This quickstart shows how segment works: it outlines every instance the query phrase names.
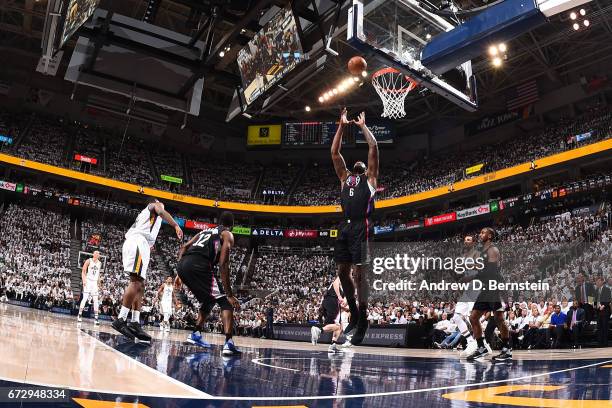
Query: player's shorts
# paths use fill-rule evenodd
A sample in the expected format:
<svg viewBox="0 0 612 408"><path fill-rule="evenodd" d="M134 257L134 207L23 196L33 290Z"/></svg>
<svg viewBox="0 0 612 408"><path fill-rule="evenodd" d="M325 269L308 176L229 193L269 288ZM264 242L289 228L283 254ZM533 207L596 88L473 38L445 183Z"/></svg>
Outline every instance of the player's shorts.
<svg viewBox="0 0 612 408"><path fill-rule="evenodd" d="M124 271L128 272L128 273L137 275L143 279L146 279L146 275L148 268L150 257L150 247L145 237L141 235L133 235L125 239L122 250L122 256Z"/></svg>
<svg viewBox="0 0 612 408"><path fill-rule="evenodd" d="M228 301L222 284L213 268L212 263L205 257L195 254L183 256L177 266L178 275L184 284L188 287L199 302L204 313L209 313L213 306L218 303L224 311L232 309Z"/></svg>
<svg viewBox="0 0 612 408"><path fill-rule="evenodd" d="M164 301L160 303L161 314L172 314L172 303L167 301Z"/></svg>
<svg viewBox="0 0 612 408"><path fill-rule="evenodd" d="M348 263L356 265L362 265L369 262L368 242L370 233L369 229L370 225L366 219L360 220L346 220L340 225L337 239L335 245L334 254L334 258L337 263Z"/></svg>
<svg viewBox="0 0 612 408"><path fill-rule="evenodd" d="M474 307L475 302L465 302L461 301L457 303L455 308L454 313L457 314L468 317Z"/></svg>
<svg viewBox="0 0 612 408"><path fill-rule="evenodd" d="M322 303L324 322L325 325L332 324L340 324L340 312L341 312L339 303L337 298L330 296L325 296Z"/></svg>
<svg viewBox="0 0 612 408"><path fill-rule="evenodd" d="M97 282L91 282L87 281L85 287L84 294L86 293L92 296L97 296L99 291L99 287Z"/></svg>

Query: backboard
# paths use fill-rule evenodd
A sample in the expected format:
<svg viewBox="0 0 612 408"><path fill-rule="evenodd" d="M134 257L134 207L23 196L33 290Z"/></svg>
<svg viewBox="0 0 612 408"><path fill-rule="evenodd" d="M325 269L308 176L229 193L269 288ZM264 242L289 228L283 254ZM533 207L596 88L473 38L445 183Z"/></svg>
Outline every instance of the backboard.
<svg viewBox="0 0 612 408"><path fill-rule="evenodd" d="M475 111L477 107L476 86L472 72L471 61L466 61L457 68L439 76L433 73L421 64L421 52L427 43L438 34L452 30L456 26L449 21L424 9L415 0L354 0L349 10L347 33L347 41L364 53L370 67L377 69L387 66L398 69L419 82L419 85L429 89L469 111ZM376 63L372 64L374 58Z"/></svg>

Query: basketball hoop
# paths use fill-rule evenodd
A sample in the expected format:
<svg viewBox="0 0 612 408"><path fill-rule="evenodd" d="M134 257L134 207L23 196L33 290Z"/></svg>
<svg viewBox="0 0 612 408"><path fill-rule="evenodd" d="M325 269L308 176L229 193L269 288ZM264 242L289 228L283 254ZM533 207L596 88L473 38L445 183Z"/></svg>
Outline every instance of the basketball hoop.
<svg viewBox="0 0 612 408"><path fill-rule="evenodd" d="M372 83L383 103L384 110L381 116L389 118L398 119L406 115L404 106L404 102L407 94L417 86L417 82L408 76L396 69L391 67L387 67L375 72L372 76Z"/></svg>

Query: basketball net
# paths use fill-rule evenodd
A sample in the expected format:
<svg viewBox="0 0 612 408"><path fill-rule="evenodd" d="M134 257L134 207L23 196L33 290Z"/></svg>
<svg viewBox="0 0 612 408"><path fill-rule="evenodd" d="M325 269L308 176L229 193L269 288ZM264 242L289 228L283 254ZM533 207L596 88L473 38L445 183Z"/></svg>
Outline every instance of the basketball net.
<svg viewBox="0 0 612 408"><path fill-rule="evenodd" d="M372 83L383 103L384 110L381 116L383 117L397 119L404 117L406 114L404 106L404 102L407 94L417 86L417 82L412 79L395 68L387 67L375 72L372 76Z"/></svg>

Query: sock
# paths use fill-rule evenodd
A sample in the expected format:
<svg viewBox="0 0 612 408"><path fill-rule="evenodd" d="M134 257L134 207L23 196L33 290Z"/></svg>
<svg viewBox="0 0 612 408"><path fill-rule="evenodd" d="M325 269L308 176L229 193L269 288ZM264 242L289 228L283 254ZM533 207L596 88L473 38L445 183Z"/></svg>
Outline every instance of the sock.
<svg viewBox="0 0 612 408"><path fill-rule="evenodd" d="M481 336L481 338L477 339L477 343L480 348L486 347L484 345L484 340Z"/></svg>
<svg viewBox="0 0 612 408"><path fill-rule="evenodd" d="M130 309L124 306L122 306L118 317L124 320L127 320L127 317L129 313Z"/></svg>
<svg viewBox="0 0 612 408"><path fill-rule="evenodd" d="M140 311L134 310L132 312L132 322L136 322L139 323Z"/></svg>
<svg viewBox="0 0 612 408"><path fill-rule="evenodd" d="M95 314L94 318L95 316L95 320L98 320L98 314Z"/></svg>
<svg viewBox="0 0 612 408"><path fill-rule="evenodd" d="M338 342L335 340L333 338L331 344L335 344Z"/></svg>

